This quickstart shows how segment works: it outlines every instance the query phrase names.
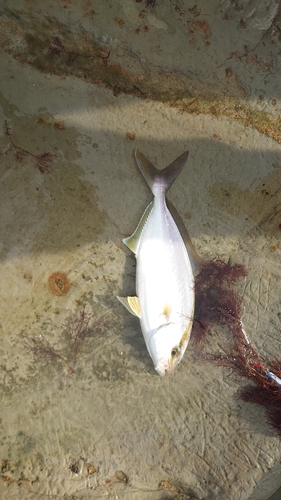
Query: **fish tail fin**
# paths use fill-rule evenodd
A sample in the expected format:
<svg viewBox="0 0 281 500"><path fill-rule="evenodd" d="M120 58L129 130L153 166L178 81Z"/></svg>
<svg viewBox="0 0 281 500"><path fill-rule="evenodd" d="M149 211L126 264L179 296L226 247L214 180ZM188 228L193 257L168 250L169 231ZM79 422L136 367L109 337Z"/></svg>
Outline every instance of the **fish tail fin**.
<svg viewBox="0 0 281 500"><path fill-rule="evenodd" d="M182 170L189 154L187 150L181 155L173 162L168 166L162 170L159 170L151 164L149 160L136 148L134 152L136 161L138 166L146 181L154 195L160 191L165 195L166 192L170 187Z"/></svg>

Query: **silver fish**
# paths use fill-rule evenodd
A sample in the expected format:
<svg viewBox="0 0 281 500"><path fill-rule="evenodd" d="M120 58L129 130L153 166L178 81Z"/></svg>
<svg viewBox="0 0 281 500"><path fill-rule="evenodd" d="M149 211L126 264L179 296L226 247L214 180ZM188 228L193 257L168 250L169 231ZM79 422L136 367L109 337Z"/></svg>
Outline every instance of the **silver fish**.
<svg viewBox="0 0 281 500"><path fill-rule="evenodd" d="M162 376L172 372L181 361L189 340L193 321L195 296L194 287L194 276L200 267L201 259L197 256L183 223L179 221L175 222L174 217L179 217L175 209L166 199L165 194L181 171L188 157L187 151L180 156L171 164L161 171L157 169L136 149L135 156L137 164L154 195L154 201L149 204L142 217L135 231L130 237L123 239L124 244L135 253L137 263L136 276L136 297L117 297L124 306L133 314L139 317L144 340L157 372Z"/></svg>

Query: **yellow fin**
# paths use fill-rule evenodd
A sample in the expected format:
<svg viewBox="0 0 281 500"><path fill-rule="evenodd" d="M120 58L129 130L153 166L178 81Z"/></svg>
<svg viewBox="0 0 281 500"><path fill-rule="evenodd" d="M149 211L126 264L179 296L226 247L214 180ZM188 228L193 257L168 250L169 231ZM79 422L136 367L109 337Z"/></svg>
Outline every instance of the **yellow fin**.
<svg viewBox="0 0 281 500"><path fill-rule="evenodd" d="M141 218L141 219L137 227L131 236L127 237L122 240L125 245L134 253L136 254L139 242L143 229L151 211L153 205L152 201L147 207Z"/></svg>
<svg viewBox="0 0 281 500"><path fill-rule="evenodd" d="M124 306L130 313L140 318L141 315L140 308L139 298L135 296L122 297L118 296L117 297L117 298Z"/></svg>

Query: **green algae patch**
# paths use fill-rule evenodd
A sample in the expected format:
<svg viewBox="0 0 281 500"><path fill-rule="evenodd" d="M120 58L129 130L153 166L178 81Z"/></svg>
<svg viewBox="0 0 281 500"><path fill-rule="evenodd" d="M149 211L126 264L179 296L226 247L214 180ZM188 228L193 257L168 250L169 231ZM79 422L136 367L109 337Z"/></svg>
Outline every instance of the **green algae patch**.
<svg viewBox="0 0 281 500"><path fill-rule="evenodd" d="M212 91L199 91L195 81L182 72L169 70L147 64L134 66L135 57L128 48L120 66L120 56L114 43L103 44L92 34L88 32L72 32L68 26L61 23L54 18L43 18L40 27L32 28L32 23L26 21L20 16L11 16L1 20L0 50L7 52L23 63L27 62L42 72L62 76L73 76L93 84L102 84L111 89L116 97L122 93L138 97L162 102L191 114L209 114L217 117L224 116L237 120L251 127L273 139L281 144L281 119L267 112L251 108L246 100L244 89L240 88L236 89L240 97L228 94L222 95L217 94Z"/></svg>
<svg viewBox="0 0 281 500"><path fill-rule="evenodd" d="M225 116L240 121L246 125L254 128L261 133L262 133L275 140L276 142L281 143L281 117L276 118L270 113L254 109L248 106L234 97L227 97L221 98L217 96L204 97L199 96L188 99L185 98L169 104L183 111L192 114L206 114L216 116L214 117Z"/></svg>
<svg viewBox="0 0 281 500"><path fill-rule="evenodd" d="M171 72L152 71L134 76L118 64L110 63L111 50L106 50L96 43L86 35L81 35L76 42L74 37L71 42L63 41L58 36L44 39L30 33L24 36L28 49L27 51L34 67L40 71L53 74L73 76L94 84L103 84L112 90L115 96L123 93L168 103L192 97L191 93L187 88L183 77L176 75ZM25 52L17 55L18 59L25 63L26 57Z"/></svg>

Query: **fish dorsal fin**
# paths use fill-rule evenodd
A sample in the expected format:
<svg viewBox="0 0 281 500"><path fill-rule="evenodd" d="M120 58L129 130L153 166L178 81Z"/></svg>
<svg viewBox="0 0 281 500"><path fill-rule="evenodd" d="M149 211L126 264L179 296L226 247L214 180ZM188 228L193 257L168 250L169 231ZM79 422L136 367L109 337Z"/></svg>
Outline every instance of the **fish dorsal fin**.
<svg viewBox="0 0 281 500"><path fill-rule="evenodd" d="M140 305L139 298L135 296L122 297L118 296L117 297L117 298L124 306L130 313L140 318L141 314L140 309Z"/></svg>
<svg viewBox="0 0 281 500"><path fill-rule="evenodd" d="M193 274L195 276L197 276L201 270L202 266L204 263L203 259L198 255L193 245L190 237L182 219L178 212L172 203L166 198L167 207L171 214L178 228L187 250L190 260L192 268Z"/></svg>
<svg viewBox="0 0 281 500"><path fill-rule="evenodd" d="M153 205L152 201L147 207L141 218L141 219L137 227L131 236L127 237L122 240L125 245L134 253L136 254L138 247L139 242L143 229L150 214Z"/></svg>
<svg viewBox="0 0 281 500"><path fill-rule="evenodd" d="M147 158L136 148L134 152L136 161L139 168L145 179L152 191L155 196L160 185L162 193L164 193L167 191L182 170L184 165L185 164L189 153L186 151L164 169L160 170L153 166Z"/></svg>

